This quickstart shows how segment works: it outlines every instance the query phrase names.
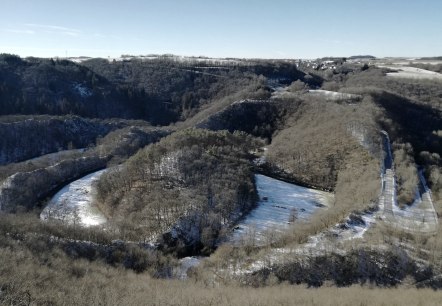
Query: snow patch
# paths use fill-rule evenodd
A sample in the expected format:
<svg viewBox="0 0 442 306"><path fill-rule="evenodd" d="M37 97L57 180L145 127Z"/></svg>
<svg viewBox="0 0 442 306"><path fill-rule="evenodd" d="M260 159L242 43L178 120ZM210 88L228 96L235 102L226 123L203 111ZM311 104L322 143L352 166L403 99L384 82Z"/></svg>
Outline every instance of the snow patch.
<svg viewBox="0 0 442 306"><path fill-rule="evenodd" d="M231 239L232 242L239 242L243 240L253 240L258 244L265 244L268 237L272 233L280 233L287 229L291 223L301 220L307 220L320 208L327 208L331 194L326 192L316 190L281 181L262 175L255 175L256 182L259 198L258 207L253 210L235 229Z"/></svg>
<svg viewBox="0 0 442 306"><path fill-rule="evenodd" d="M105 217L97 207L93 205L93 203L96 192L94 185L99 179L108 169L104 169L90 174L63 187L50 201L40 214L40 219L45 220L51 219L60 220L72 224L78 224L85 227L94 226L103 224L107 221Z"/></svg>
<svg viewBox="0 0 442 306"><path fill-rule="evenodd" d="M178 172L179 166L179 160L182 156L183 155L182 151L178 150L167 154L162 157L160 162L157 166L157 169L156 169L161 177L169 176L173 177L177 177L178 180L182 180L182 175Z"/></svg>
<svg viewBox="0 0 442 306"><path fill-rule="evenodd" d="M184 280L188 278L187 272L188 274L189 269L196 267L200 264L203 259L202 257L198 257L192 256L190 257L186 257L179 260L179 265L174 274L175 274L178 279Z"/></svg>
<svg viewBox="0 0 442 306"><path fill-rule="evenodd" d="M92 90L90 89L84 85L80 83L77 83L73 85L74 90L76 90L81 97L86 98L92 96Z"/></svg>
<svg viewBox="0 0 442 306"><path fill-rule="evenodd" d="M308 93L313 96L317 96L324 97L328 100L337 101L337 100L354 99L358 99L362 97L360 95L345 93L338 92L325 90L308 90Z"/></svg>
<svg viewBox="0 0 442 306"><path fill-rule="evenodd" d="M386 68L388 69L397 70L397 72L391 72L387 73L388 78L389 77L408 78L421 79L435 79L442 80L442 74L436 72L414 67L389 65L390 66L384 65L380 65L377 67L382 68Z"/></svg>
<svg viewBox="0 0 442 306"><path fill-rule="evenodd" d="M262 165L266 164L267 156L268 152L268 148L267 147L263 147L261 156L254 159L253 162L256 166L264 166Z"/></svg>
<svg viewBox="0 0 442 306"><path fill-rule="evenodd" d="M367 128L363 126L356 122L352 122L347 128L347 129L351 134L358 142L360 145L369 151L372 151L373 149L372 143L369 137L369 132Z"/></svg>

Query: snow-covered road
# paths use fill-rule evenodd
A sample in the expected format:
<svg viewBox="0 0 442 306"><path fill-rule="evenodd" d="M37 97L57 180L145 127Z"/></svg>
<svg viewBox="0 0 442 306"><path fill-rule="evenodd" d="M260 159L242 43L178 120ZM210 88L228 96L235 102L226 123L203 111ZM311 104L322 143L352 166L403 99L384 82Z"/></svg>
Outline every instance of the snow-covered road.
<svg viewBox="0 0 442 306"><path fill-rule="evenodd" d="M417 186L417 190L415 202L409 207L401 210L397 204L396 184L391 146L387 132L382 131L383 148L385 153L381 171L381 179L382 187L379 199L379 209L365 212L361 214L352 214L342 222L314 236L310 237L308 243L298 246L273 249L269 250L263 257L237 269L231 269L233 274L241 274L254 272L269 266L274 263L280 263L298 256L307 256L323 254L330 252L340 252L344 254L345 251L336 247L336 242L347 241L354 239L362 238L367 230L376 223L378 218L382 218L388 225L411 232L426 233L430 234L437 230L438 220L431 197L431 192L427 186L421 171L419 172L420 186Z"/></svg>
<svg viewBox="0 0 442 306"><path fill-rule="evenodd" d="M41 220L53 219L60 220L72 224L76 223L86 227L99 225L104 223L107 221L105 217L97 207L93 203L94 198L96 191L94 184L108 169L104 169L90 174L65 186L50 200L48 204L43 210L40 215Z"/></svg>

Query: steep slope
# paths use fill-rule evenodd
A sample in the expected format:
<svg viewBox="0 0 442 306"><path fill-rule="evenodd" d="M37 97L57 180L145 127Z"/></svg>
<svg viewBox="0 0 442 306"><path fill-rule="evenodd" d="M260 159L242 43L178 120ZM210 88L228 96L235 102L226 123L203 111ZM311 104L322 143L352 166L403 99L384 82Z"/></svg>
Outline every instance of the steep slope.
<svg viewBox="0 0 442 306"><path fill-rule="evenodd" d="M73 116L59 117L41 117L37 116L32 118L19 120L12 122L0 122L0 165L16 162L36 157L61 150L71 148L85 148L95 144L97 138L105 136L111 131L128 125L128 123L115 121L103 121L87 119Z"/></svg>
<svg viewBox="0 0 442 306"><path fill-rule="evenodd" d="M66 60L39 59L33 58L22 59L16 56L1 54L0 59L0 115L13 114L44 114L59 115L74 114L87 117L104 118L114 117L127 118L136 118L138 96L128 100L116 86L87 68Z"/></svg>

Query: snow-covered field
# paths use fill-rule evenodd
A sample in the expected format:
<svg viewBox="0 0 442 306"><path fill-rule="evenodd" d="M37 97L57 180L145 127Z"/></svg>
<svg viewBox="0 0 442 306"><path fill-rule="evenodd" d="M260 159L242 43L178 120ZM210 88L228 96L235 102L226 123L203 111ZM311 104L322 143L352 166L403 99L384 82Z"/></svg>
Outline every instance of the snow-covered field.
<svg viewBox="0 0 442 306"><path fill-rule="evenodd" d="M435 65L442 64L442 61L440 60L424 60L412 58L405 60L398 60L385 62L385 61L377 63L379 65L394 65L407 66L411 63L412 64L424 64Z"/></svg>
<svg viewBox="0 0 442 306"><path fill-rule="evenodd" d="M319 209L323 209L327 207L332 196L330 193L303 187L277 180L263 175L256 175L256 183L260 199L256 208L236 227L231 238L231 242L239 242L245 239L249 241L253 240L258 244L265 244L270 234L281 232L287 229L291 223L301 220L307 220Z"/></svg>
<svg viewBox="0 0 442 306"><path fill-rule="evenodd" d="M191 257L186 257L179 260L180 265L176 268L175 273L174 273L176 278L183 280L188 278L187 273L191 268L196 267L200 264L203 259L202 257L190 256Z"/></svg>
<svg viewBox="0 0 442 306"><path fill-rule="evenodd" d="M382 68L389 68L387 69L397 70L397 72L391 72L387 73L387 76L392 77L404 78L425 79L431 79L442 80L442 74L435 72L423 69L412 67L407 66L385 65L380 65L377 67Z"/></svg>
<svg viewBox="0 0 442 306"><path fill-rule="evenodd" d="M43 220L52 219L60 220L71 224L75 223L86 227L99 225L106 222L106 218L97 207L93 205L93 202L96 191L94 184L100 177L104 173L109 169L105 169L93 173L71 183L61 189L50 201L40 214L40 218Z"/></svg>
<svg viewBox="0 0 442 306"><path fill-rule="evenodd" d="M338 92L325 90L310 90L309 89L308 94L313 96L324 97L329 100L337 101L338 100L353 99L357 99L361 97L360 95L345 93Z"/></svg>

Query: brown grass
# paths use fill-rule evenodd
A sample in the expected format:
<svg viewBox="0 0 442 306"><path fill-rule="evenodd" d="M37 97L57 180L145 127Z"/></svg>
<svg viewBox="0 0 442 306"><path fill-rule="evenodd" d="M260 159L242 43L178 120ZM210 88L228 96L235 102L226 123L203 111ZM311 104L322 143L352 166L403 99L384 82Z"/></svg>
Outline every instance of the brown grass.
<svg viewBox="0 0 442 306"><path fill-rule="evenodd" d="M49 304L54 305L205 305L342 305L440 305L442 295L440 291L409 289L374 289L366 287L354 286L347 288L325 287L318 289L310 289L300 286L281 285L256 289L248 287L221 286L210 288L190 281L160 280L152 279L145 275L139 275L126 271L94 266L86 262L79 262L64 270L58 271L33 271L32 265L24 264L19 270L28 269L28 274L13 275L16 292L9 295L9 300L2 300L7 304L13 300L24 299L28 293L33 305Z"/></svg>
<svg viewBox="0 0 442 306"><path fill-rule="evenodd" d="M347 288L338 288L330 286L324 286L319 289L308 289L303 286L293 286L286 284L257 288L242 286L233 281L223 285L217 285L212 282L191 280L183 281L154 279L146 273L138 274L130 270L111 266L99 260L92 261L71 258L55 244L50 247L39 238L30 234L27 238L12 228L3 227L0 240L0 305L37 305L241 305L402 305L439 305L442 298L442 292L425 289L406 288L388 289L354 286ZM238 254L245 258L246 254Z"/></svg>

